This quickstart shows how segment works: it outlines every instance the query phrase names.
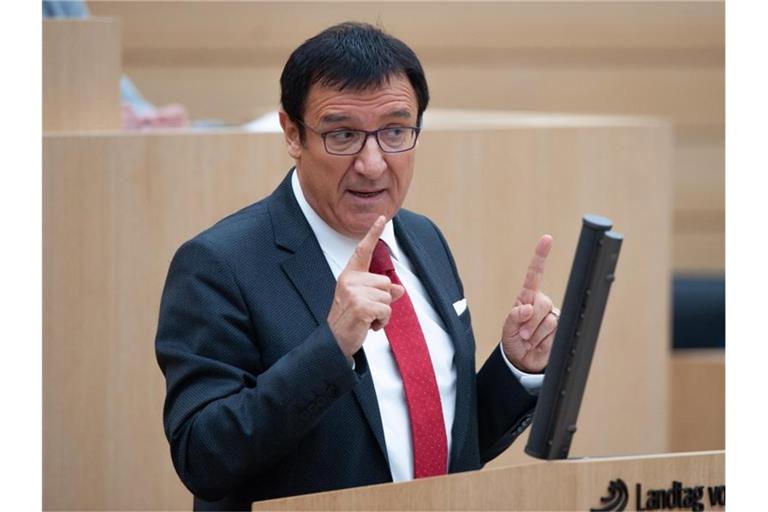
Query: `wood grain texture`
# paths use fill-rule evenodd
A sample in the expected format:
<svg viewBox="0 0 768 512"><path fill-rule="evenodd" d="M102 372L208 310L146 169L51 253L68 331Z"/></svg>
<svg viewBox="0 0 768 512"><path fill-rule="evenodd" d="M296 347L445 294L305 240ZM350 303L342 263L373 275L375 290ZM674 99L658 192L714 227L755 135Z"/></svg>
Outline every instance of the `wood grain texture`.
<svg viewBox="0 0 768 512"><path fill-rule="evenodd" d="M168 134L45 137L44 144L44 437L44 509L189 509L192 500L173 470L161 420L164 382L155 361L153 341L160 295L170 259L178 245L215 221L274 187L289 164L278 136Z"/></svg>
<svg viewBox="0 0 768 512"><path fill-rule="evenodd" d="M56 20L43 21L43 132L56 132L119 129L121 125L119 84L121 73L121 33L119 20L107 18L92 18L88 19Z"/></svg>
<svg viewBox="0 0 768 512"><path fill-rule="evenodd" d="M599 213L613 219L617 230L627 234L601 335L572 451L574 455L605 455L613 453L640 453L666 449L666 384L669 272L671 244L670 134L651 124L633 127L594 125L587 131L577 127L536 127L523 121L502 140L505 131L441 133L439 145L428 131L420 141L417 175L407 204L417 205L437 221L454 249L473 316L478 343L478 357L482 360L499 338L501 322L520 284L537 239L546 231L556 239L545 278L545 291L561 304L580 226L579 219L585 212ZM499 466L527 459L520 441L490 465ZM635 373L634 365L640 363L654 378ZM613 428L604 428L605 416L610 414ZM480 304L473 304L473 297L489 297ZM458 168L455 178L442 173ZM495 133L497 144L485 142ZM628 308L613 313L615 307ZM635 394L638 385L644 390Z"/></svg>
<svg viewBox="0 0 768 512"><path fill-rule="evenodd" d="M252 510L487 510L588 510L601 507L600 497L607 495L607 487L611 481L621 478L628 486L628 510L636 510L636 483L640 483L644 491L651 489L670 489L673 480L681 481L685 485L719 486L725 484L725 452L719 451L682 454L540 462L394 484L388 484L254 503ZM706 510L720 510L724 507L710 507L705 489L702 501Z"/></svg>
<svg viewBox="0 0 768 512"><path fill-rule="evenodd" d="M356 20L379 24L418 49L432 47L463 48L518 48L522 47L565 48L707 48L722 46L724 35L724 2L614 2L596 1L574 2L396 2L242 2L224 1L163 3L107 1L87 2L94 15L120 16L126 22L125 47L174 48L196 46L210 48L239 48L256 46L291 50L312 34L343 20Z"/></svg>
<svg viewBox="0 0 768 512"><path fill-rule="evenodd" d="M725 267L725 231L715 228L690 231L678 230L675 234L673 247L674 261L673 270L686 275L723 276ZM715 222L714 226L722 226L724 222L724 212Z"/></svg>
<svg viewBox="0 0 768 512"><path fill-rule="evenodd" d="M683 452L694 450L716 450L725 448L725 350L677 350L671 355L669 380L670 392L670 440L670 451Z"/></svg>
<svg viewBox="0 0 768 512"><path fill-rule="evenodd" d="M271 192L290 166L281 134L172 132L145 134L46 135L43 142L44 339L43 343L44 407L44 509L187 509L191 499L173 471L161 421L164 381L155 361L153 345L161 290L173 251L184 241L221 218ZM593 118L562 118L543 123L534 116L501 126L493 123L467 131L437 124L420 138L415 179L406 205L431 216L449 239L462 275L478 341L478 358L481 362L497 343L501 324L521 281L536 240L545 231L556 238L543 288L560 304L583 213L594 212L611 217L626 237L572 451L574 456L666 451L669 282L671 246L671 135L668 126L646 121L599 121ZM494 464L501 465L525 459L520 441Z"/></svg>
<svg viewBox="0 0 768 512"><path fill-rule="evenodd" d="M290 52L306 38L335 23L349 19L375 23L410 44L422 60L430 85L432 107L450 108L662 116L672 121L677 139L674 165L675 269L690 272L724 272L723 252L702 247L723 238L724 229L707 222L709 211L724 202L724 111L725 2L624 2L602 1L530 2L240 2L99 2L90 5L94 13L120 17L124 24L124 58L127 71L148 96L158 103L180 102L187 105L196 119L216 119L235 124L246 122L279 105L279 75ZM678 210L699 225L696 235L678 224ZM718 137L700 136L692 141L686 133L719 132Z"/></svg>
<svg viewBox="0 0 768 512"><path fill-rule="evenodd" d="M668 117L681 127L722 127L724 123L724 95L725 79L723 67L685 65L664 66L655 64L631 65L626 62L612 66L601 63L566 63L545 66L533 57L531 62L520 62L511 57L484 63L481 57L444 62L423 57L425 72L430 84L431 106L438 108L453 108L582 113L648 115ZM126 71L146 95L157 103L180 101L188 105L195 118L217 118L234 124L252 120L263 108L274 109L279 105L279 79L287 55L275 62L258 62L248 66L239 66L234 63L214 66L182 66L166 67L149 65L145 62L126 63Z"/></svg>
<svg viewBox="0 0 768 512"><path fill-rule="evenodd" d="M433 106L441 107L664 115L681 124L724 125L724 2L324 2L124 2L102 1L90 3L93 13L119 17L124 23L125 69L158 101L185 101L196 117L218 117L231 122L243 122L253 106L276 105L278 76L291 51L305 39L339 21L358 20L376 24L410 44L423 60L432 91Z"/></svg>

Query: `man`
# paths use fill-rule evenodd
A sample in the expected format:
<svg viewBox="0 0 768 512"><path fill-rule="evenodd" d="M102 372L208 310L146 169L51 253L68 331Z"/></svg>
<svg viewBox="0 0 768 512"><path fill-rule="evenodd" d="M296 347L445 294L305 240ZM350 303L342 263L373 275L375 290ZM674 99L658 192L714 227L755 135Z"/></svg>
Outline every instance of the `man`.
<svg viewBox="0 0 768 512"><path fill-rule="evenodd" d="M158 360L168 382L164 421L175 467L200 509L246 509L256 500L477 469L507 448L529 423L541 374L547 362L557 322L557 310L538 288L552 240L547 235L539 242L524 285L502 328L502 341L476 375L471 319L454 261L441 233L427 218L401 209L413 175L416 141L429 94L419 59L405 44L369 25L347 23L329 28L294 50L281 76L281 120L287 148L297 164L271 196L232 215L183 245L172 261L163 297L156 343Z"/></svg>

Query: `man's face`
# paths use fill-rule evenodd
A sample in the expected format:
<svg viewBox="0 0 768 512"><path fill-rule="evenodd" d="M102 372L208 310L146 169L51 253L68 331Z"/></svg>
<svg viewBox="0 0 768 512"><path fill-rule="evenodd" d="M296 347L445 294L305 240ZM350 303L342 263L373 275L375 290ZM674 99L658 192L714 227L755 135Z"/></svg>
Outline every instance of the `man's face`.
<svg viewBox="0 0 768 512"><path fill-rule="evenodd" d="M337 156L326 153L321 136L306 128L304 144L299 141L298 128L281 111L280 118L287 140L289 152L295 160L302 189L307 201L323 220L339 233L355 238L362 238L379 215L392 218L404 202L413 174L415 150L398 153L383 153L374 136L368 137L360 153L349 156ZM382 87L363 91L340 91L316 85L312 86L307 99L303 122L319 132L341 129L374 130L385 127L417 126L417 102L415 93L407 78L394 75Z"/></svg>

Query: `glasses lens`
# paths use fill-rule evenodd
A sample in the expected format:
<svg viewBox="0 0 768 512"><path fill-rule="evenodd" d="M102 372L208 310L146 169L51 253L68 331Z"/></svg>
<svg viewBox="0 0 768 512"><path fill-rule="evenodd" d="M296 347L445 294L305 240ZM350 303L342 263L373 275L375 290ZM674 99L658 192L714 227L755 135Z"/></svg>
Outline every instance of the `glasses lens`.
<svg viewBox="0 0 768 512"><path fill-rule="evenodd" d="M394 127L385 129L379 130L378 135L378 139L381 146L385 151L403 151L413 147L415 140L415 129L408 127Z"/></svg>
<svg viewBox="0 0 768 512"><path fill-rule="evenodd" d="M338 154L353 154L359 151L366 136L365 132L350 130L340 130L327 133L325 137L325 142L327 151Z"/></svg>
<svg viewBox="0 0 768 512"><path fill-rule="evenodd" d="M368 132L356 130L337 130L323 134L326 149L329 153L339 155L354 155L361 151L369 134ZM392 153L406 151L412 149L415 145L418 129L411 127L393 127L379 130L370 134L376 133L379 145L383 151Z"/></svg>

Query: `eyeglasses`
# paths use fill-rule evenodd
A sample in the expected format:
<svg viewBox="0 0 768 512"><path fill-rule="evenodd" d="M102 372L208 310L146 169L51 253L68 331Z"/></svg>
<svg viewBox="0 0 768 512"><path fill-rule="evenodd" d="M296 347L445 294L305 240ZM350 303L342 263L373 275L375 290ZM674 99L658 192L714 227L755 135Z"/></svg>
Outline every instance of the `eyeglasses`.
<svg viewBox="0 0 768 512"><path fill-rule="evenodd" d="M398 153L408 151L414 148L420 131L419 127L402 126L381 128L373 131L346 129L341 129L321 132L307 125L301 121L297 122L303 126L322 137L326 151L331 155L346 156L358 154L363 148L369 136L374 136L381 150L386 153Z"/></svg>

